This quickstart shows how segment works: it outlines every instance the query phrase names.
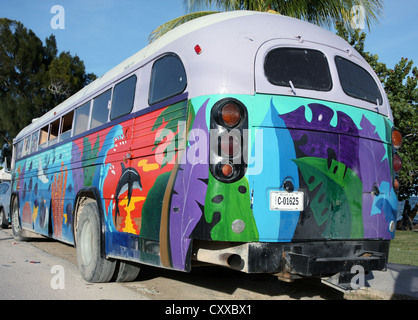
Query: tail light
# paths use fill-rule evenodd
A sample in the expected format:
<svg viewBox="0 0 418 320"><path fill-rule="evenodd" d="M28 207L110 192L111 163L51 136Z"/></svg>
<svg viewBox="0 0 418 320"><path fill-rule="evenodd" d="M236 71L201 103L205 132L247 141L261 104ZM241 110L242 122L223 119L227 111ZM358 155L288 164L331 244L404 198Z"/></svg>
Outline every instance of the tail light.
<svg viewBox="0 0 418 320"><path fill-rule="evenodd" d="M231 183L241 179L245 174L247 166L247 143L248 115L246 107L240 101L231 98L227 98L221 100L213 106L211 113L210 126L211 130L210 139L210 169L213 176L222 182Z"/></svg>
<svg viewBox="0 0 418 320"><path fill-rule="evenodd" d="M402 141L403 141L401 133L397 130L393 130L392 133L392 142L393 146L397 151L402 145Z"/></svg>
<svg viewBox="0 0 418 320"><path fill-rule="evenodd" d="M399 173L402 167L402 161L400 157L396 152L393 156L393 166L395 173Z"/></svg>
<svg viewBox="0 0 418 320"><path fill-rule="evenodd" d="M240 122L242 118L242 114L241 109L237 103L233 102L229 102L220 108L220 117L225 125L230 128L237 126Z"/></svg>

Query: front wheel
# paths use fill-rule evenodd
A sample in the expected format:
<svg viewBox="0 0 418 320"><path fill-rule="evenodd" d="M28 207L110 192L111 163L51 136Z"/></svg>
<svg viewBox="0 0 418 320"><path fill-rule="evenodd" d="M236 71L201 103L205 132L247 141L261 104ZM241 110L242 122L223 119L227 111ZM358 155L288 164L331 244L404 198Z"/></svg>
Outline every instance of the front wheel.
<svg viewBox="0 0 418 320"><path fill-rule="evenodd" d="M30 238L26 236L25 230L22 229L20 223L20 215L19 210L18 199L16 195L13 199L11 212L12 214L12 229L13 235L15 240L20 241L25 241L29 239Z"/></svg>
<svg viewBox="0 0 418 320"><path fill-rule="evenodd" d="M115 270L116 262L106 259L101 256L101 241L100 230L99 211L96 202L90 202L83 207L77 227L76 240L76 246L78 265L81 274L84 280L94 283L107 282L111 280Z"/></svg>
<svg viewBox="0 0 418 320"><path fill-rule="evenodd" d="M8 221L7 217L6 216L4 208L1 208L0 211L0 229L7 229L9 224Z"/></svg>

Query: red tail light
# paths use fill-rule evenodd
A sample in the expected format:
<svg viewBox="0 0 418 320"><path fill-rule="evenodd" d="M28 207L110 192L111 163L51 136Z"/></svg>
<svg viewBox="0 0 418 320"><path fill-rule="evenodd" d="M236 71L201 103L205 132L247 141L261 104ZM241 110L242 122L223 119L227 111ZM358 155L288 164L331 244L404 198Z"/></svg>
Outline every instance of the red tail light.
<svg viewBox="0 0 418 320"><path fill-rule="evenodd" d="M236 126L240 123L241 119L241 111L239 106L235 103L231 102L226 104L221 108L221 118L226 126L230 127L231 128Z"/></svg>
<svg viewBox="0 0 418 320"><path fill-rule="evenodd" d="M393 157L393 166L395 173L399 173L402 167L402 161L399 155L398 154L394 154Z"/></svg>
<svg viewBox="0 0 418 320"><path fill-rule="evenodd" d="M221 173L222 171L223 176L227 178L232 176L234 172L233 166L230 164L223 164L221 168Z"/></svg>
<svg viewBox="0 0 418 320"><path fill-rule="evenodd" d="M219 138L221 139L220 144L221 150L223 154L224 155L228 157L233 157L239 153L240 151L240 138L238 137L234 134L227 134Z"/></svg>
<svg viewBox="0 0 418 320"><path fill-rule="evenodd" d="M237 181L243 177L247 169L248 147L248 115L247 108L239 100L232 98L227 98L219 101L212 107L210 123L210 170L214 177L220 181L226 183L231 183Z"/></svg>
<svg viewBox="0 0 418 320"><path fill-rule="evenodd" d="M393 130L392 133L392 142L393 146L397 151L402 145L402 141L403 141L401 133L397 130Z"/></svg>
<svg viewBox="0 0 418 320"><path fill-rule="evenodd" d="M396 191L399 190L400 184L398 179L396 177L393 184L393 186Z"/></svg>

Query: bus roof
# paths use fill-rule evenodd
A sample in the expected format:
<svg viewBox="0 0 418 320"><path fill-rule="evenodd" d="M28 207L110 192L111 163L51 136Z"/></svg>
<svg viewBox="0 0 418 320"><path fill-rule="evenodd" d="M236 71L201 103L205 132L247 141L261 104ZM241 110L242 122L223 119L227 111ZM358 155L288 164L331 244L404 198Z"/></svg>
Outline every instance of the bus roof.
<svg viewBox="0 0 418 320"><path fill-rule="evenodd" d="M147 63L154 58L168 50L182 50L183 44L177 40L184 37L203 39L210 35L212 43L216 43L218 39L228 37L233 40L235 45L239 46L240 38L253 36L254 48L251 54L255 54L259 46L270 39L279 38L294 39L301 35L310 42L323 44L343 50L350 48L350 54L363 62L363 66L371 69L361 56L343 39L329 31L307 22L273 13L264 13L252 11L232 11L205 16L191 21L177 27L136 53L54 108L22 130L15 139L17 141L23 138L36 129L42 127L65 112L89 98L99 90L126 74L129 70L133 70ZM231 31L230 23L234 23L235 28ZM223 27L225 32L217 32ZM231 20L243 17L234 21Z"/></svg>

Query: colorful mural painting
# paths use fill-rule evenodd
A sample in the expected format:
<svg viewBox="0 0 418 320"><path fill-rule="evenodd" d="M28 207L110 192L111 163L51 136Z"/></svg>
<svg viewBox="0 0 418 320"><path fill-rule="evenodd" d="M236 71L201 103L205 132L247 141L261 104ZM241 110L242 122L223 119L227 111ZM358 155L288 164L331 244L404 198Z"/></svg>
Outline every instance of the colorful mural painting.
<svg viewBox="0 0 418 320"><path fill-rule="evenodd" d="M73 242L73 210L75 195L84 187L95 187L101 194L105 228L106 249L110 254L123 255L130 247L138 252L132 255L141 261L181 270L190 270L190 258L193 239L238 242L286 242L294 240L393 238L388 225L395 217L396 196L392 187L389 149L391 124L389 120L370 111L329 102L303 98L264 95L246 96L232 96L247 106L249 117L248 155L253 162L244 177L234 183L223 183L216 179L209 170L209 145L210 111L214 104L225 96L208 96L185 100L137 117L133 116L115 125L19 161L16 181L23 226L64 241ZM269 206L269 190L283 190L284 181L291 181L294 188L306 193L305 209L301 211L273 211ZM262 169L253 174L251 167L262 162ZM373 193L373 187L379 188L379 194ZM262 150L256 155L255 150Z"/></svg>

